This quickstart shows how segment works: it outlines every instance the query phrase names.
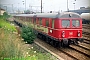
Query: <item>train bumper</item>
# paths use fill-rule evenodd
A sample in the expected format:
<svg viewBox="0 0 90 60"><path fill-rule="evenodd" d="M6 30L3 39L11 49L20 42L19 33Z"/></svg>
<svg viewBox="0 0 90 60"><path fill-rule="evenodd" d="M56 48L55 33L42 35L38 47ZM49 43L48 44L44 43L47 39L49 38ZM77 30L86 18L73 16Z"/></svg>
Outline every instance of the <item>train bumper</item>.
<svg viewBox="0 0 90 60"><path fill-rule="evenodd" d="M78 38L79 43L80 42L83 42L85 40L82 38Z"/></svg>

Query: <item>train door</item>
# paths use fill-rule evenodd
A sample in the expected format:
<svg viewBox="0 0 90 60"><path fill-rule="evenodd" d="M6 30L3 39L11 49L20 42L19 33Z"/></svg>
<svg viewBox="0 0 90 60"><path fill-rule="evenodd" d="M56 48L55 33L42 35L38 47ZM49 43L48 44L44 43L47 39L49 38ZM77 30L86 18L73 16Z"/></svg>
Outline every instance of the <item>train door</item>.
<svg viewBox="0 0 90 60"><path fill-rule="evenodd" d="M54 36L54 19L51 19L50 24L51 25L49 30L49 34L52 36Z"/></svg>

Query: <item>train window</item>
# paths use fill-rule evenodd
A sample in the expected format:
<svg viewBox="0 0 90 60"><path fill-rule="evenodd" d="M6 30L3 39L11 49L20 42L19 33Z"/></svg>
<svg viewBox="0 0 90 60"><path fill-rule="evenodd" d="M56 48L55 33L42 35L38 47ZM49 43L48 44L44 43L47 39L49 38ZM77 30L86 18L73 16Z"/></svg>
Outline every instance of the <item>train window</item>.
<svg viewBox="0 0 90 60"><path fill-rule="evenodd" d="M30 22L30 18L28 16L28 22Z"/></svg>
<svg viewBox="0 0 90 60"><path fill-rule="evenodd" d="M22 17L20 17L20 20L22 20Z"/></svg>
<svg viewBox="0 0 90 60"><path fill-rule="evenodd" d="M80 25L80 20L72 20L72 27L79 27Z"/></svg>
<svg viewBox="0 0 90 60"><path fill-rule="evenodd" d="M19 20L19 16L17 19Z"/></svg>
<svg viewBox="0 0 90 60"><path fill-rule="evenodd" d="M39 18L39 24L42 25L42 20L43 19Z"/></svg>
<svg viewBox="0 0 90 60"><path fill-rule="evenodd" d="M39 18L37 18L37 24L39 24Z"/></svg>
<svg viewBox="0 0 90 60"><path fill-rule="evenodd" d="M19 17L16 18L19 19Z"/></svg>
<svg viewBox="0 0 90 60"><path fill-rule="evenodd" d="M24 17L25 22L26 21L26 17Z"/></svg>
<svg viewBox="0 0 90 60"><path fill-rule="evenodd" d="M62 27L67 27L65 28L70 27L70 20L62 20Z"/></svg>
<svg viewBox="0 0 90 60"><path fill-rule="evenodd" d="M52 21L52 28L54 28L54 18Z"/></svg>
<svg viewBox="0 0 90 60"><path fill-rule="evenodd" d="M18 17L15 18L18 19Z"/></svg>
<svg viewBox="0 0 90 60"><path fill-rule="evenodd" d="M23 20L23 17L21 17L21 20Z"/></svg>
<svg viewBox="0 0 90 60"><path fill-rule="evenodd" d="M25 20L24 16L23 19L24 20Z"/></svg>
<svg viewBox="0 0 90 60"><path fill-rule="evenodd" d="M30 18L28 16L28 22L30 22Z"/></svg>
<svg viewBox="0 0 90 60"><path fill-rule="evenodd" d="M26 21L28 21L28 17L27 16Z"/></svg>
<svg viewBox="0 0 90 60"><path fill-rule="evenodd" d="M29 22L29 18L28 16L28 20Z"/></svg>
<svg viewBox="0 0 90 60"><path fill-rule="evenodd" d="M36 18L34 18L34 25L36 22Z"/></svg>
<svg viewBox="0 0 90 60"><path fill-rule="evenodd" d="M18 16L17 19L19 18Z"/></svg>
<svg viewBox="0 0 90 60"><path fill-rule="evenodd" d="M49 20L46 20L46 26L49 27Z"/></svg>
<svg viewBox="0 0 90 60"><path fill-rule="evenodd" d="M31 23L33 23L33 18L31 18Z"/></svg>
<svg viewBox="0 0 90 60"><path fill-rule="evenodd" d="M32 22L32 18L29 18L30 24Z"/></svg>

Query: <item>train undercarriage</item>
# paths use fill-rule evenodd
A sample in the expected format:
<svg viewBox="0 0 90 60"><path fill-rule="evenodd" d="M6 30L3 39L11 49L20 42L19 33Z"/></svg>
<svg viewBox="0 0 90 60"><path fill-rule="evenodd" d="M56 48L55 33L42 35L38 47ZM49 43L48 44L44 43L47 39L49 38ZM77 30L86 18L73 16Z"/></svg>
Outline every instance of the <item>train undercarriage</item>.
<svg viewBox="0 0 90 60"><path fill-rule="evenodd" d="M80 39L61 39L63 40L56 39L52 37L42 33L37 31L36 35L37 37L38 38L45 41L47 43L55 47L69 47L69 45L73 44L77 45L79 40L81 42L84 40ZM36 31L35 30L35 32L36 32Z"/></svg>

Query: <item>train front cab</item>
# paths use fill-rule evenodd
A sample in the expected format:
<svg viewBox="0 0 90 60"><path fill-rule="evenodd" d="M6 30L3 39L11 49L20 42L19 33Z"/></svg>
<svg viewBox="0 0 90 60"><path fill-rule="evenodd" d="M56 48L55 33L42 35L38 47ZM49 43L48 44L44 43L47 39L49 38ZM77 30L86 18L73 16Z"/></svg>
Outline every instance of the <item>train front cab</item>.
<svg viewBox="0 0 90 60"><path fill-rule="evenodd" d="M65 46L66 45L68 44L68 45L72 43L77 44L78 44L78 41L82 41L82 20L77 18L78 19L74 18L76 19L61 19L61 30L60 28L61 32L61 35L60 40L62 40L62 42Z"/></svg>
<svg viewBox="0 0 90 60"><path fill-rule="evenodd" d="M59 44L57 45L62 46L69 46L71 44L78 44L78 41L82 42L83 41L82 36L82 20L79 15L75 14L65 13L67 14L64 14L60 16L59 17L59 18L52 19L52 23L51 24L52 26L49 30L48 34L53 37L56 41L53 43L57 43L55 42L59 41ZM71 16L70 17L70 15L71 15ZM53 23L53 21L54 21L54 22Z"/></svg>

